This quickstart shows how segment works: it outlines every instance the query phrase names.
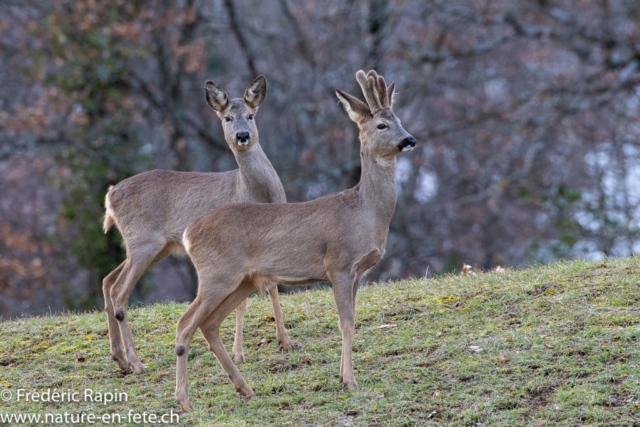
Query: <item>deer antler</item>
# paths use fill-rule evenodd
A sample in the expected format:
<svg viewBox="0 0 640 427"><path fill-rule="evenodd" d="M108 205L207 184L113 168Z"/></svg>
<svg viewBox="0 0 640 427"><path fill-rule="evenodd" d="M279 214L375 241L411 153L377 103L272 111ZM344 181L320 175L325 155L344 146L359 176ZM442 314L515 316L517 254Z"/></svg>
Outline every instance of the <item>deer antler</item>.
<svg viewBox="0 0 640 427"><path fill-rule="evenodd" d="M382 106L382 108L386 108L390 107L390 101L387 90L387 85L385 80L383 76L378 76L377 81L377 85L379 96Z"/></svg>
<svg viewBox="0 0 640 427"><path fill-rule="evenodd" d="M389 108L391 103L386 82L383 76L378 75L375 70L371 70L365 75L364 71L361 70L356 73L356 78L360 85L369 107L372 112L379 109Z"/></svg>
<svg viewBox="0 0 640 427"><path fill-rule="evenodd" d="M366 75L365 72L361 70L356 73L356 78L361 87L366 101L372 113L377 110L382 108L378 95L376 86L375 79Z"/></svg>

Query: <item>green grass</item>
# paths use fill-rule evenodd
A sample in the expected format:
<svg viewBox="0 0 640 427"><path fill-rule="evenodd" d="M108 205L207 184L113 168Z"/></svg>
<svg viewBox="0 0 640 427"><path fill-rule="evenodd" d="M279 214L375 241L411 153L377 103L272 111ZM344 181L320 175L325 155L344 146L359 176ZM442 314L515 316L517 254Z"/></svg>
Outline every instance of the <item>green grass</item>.
<svg viewBox="0 0 640 427"><path fill-rule="evenodd" d="M338 376L341 340L336 309L330 289L281 296L286 322L292 339L304 349L280 354L275 336L270 301L265 297L250 298L245 325L245 353L248 362L239 368L257 396L248 402L238 396L199 332L195 335L189 354L190 397L196 411L179 416L184 425L480 425L512 426L551 425L640 425L640 279L640 257L592 263L583 261L565 262L515 271L383 283L362 288L358 295L354 349L355 372L361 391L343 392ZM175 381L174 333L176 321L186 308L185 304L164 304L129 311L137 347L146 370L144 374L122 376L110 359L106 318L102 312L22 319L0 323L0 389L44 391L48 388L83 392L87 387L99 392L118 390L128 393L128 401L105 405L93 402L62 403L0 402L0 413L110 413L147 412L161 415L178 408L173 397ZM233 315L224 322L221 333L229 351L233 341ZM397 326L378 330L383 323ZM264 338L273 340L264 346L259 344Z"/></svg>

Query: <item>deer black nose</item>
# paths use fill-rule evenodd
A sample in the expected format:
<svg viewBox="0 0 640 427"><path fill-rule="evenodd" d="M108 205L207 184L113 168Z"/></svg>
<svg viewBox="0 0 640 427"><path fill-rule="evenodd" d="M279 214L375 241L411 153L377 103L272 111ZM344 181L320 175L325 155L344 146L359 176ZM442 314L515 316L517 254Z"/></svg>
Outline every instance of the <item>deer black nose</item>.
<svg viewBox="0 0 640 427"><path fill-rule="evenodd" d="M413 149L415 147L416 143L416 139L411 136L402 140L398 145L399 150L402 151L409 151Z"/></svg>
<svg viewBox="0 0 640 427"><path fill-rule="evenodd" d="M236 138L238 141L245 142L248 140L250 135L249 132L239 132L236 134Z"/></svg>

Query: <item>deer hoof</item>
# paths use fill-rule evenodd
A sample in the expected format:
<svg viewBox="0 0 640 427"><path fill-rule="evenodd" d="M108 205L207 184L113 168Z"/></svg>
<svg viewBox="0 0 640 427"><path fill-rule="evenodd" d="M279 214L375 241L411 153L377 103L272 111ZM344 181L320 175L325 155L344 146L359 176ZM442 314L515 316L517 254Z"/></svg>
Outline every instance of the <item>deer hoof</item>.
<svg viewBox="0 0 640 427"><path fill-rule="evenodd" d="M144 369L141 363L139 362L137 363L132 363L131 366L131 370L136 374L142 374L144 371Z"/></svg>
<svg viewBox="0 0 640 427"><path fill-rule="evenodd" d="M358 389L358 385L356 381L354 380L350 381L344 381L342 385L343 390L346 389L347 389L350 391L357 391Z"/></svg>
<svg viewBox="0 0 640 427"><path fill-rule="evenodd" d="M243 364L245 363L245 358L243 353L239 353L241 354L235 354L233 355L233 359L236 365Z"/></svg>
<svg viewBox="0 0 640 427"><path fill-rule="evenodd" d="M183 412L188 412L194 409L188 398L184 398L184 399L177 400L180 408Z"/></svg>
<svg viewBox="0 0 640 427"><path fill-rule="evenodd" d="M239 387L236 387L236 391L242 396L250 399L251 398L255 397L255 394L251 388L246 384L243 385Z"/></svg>
<svg viewBox="0 0 640 427"><path fill-rule="evenodd" d="M112 360L115 362L119 369L125 373L130 373L131 371L128 363L124 357L116 355L112 355Z"/></svg>

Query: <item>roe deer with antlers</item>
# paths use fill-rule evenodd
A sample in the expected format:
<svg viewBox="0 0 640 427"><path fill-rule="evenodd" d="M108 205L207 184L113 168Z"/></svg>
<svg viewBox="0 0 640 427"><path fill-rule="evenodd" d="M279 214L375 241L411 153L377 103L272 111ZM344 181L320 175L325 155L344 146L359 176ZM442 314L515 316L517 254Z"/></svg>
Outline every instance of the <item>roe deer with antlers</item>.
<svg viewBox="0 0 640 427"><path fill-rule="evenodd" d="M205 84L206 101L222 121L226 141L232 150L240 169L217 173L178 172L157 170L138 174L119 183L108 192L106 199L105 232L115 223L122 235L128 258L104 279L103 287L109 330L112 357L121 370L141 373L143 368L135 349L128 320L127 305L130 294L139 278L154 265L172 253L185 253L182 243L183 232L193 221L215 208L232 203L247 202L286 203L286 198L282 183L260 146L254 116L266 96L266 79L260 75L246 90L243 98L230 99L223 89L209 81ZM269 292L273 305L276 323L276 334L284 350L288 350L294 347L285 329L279 303L276 283L269 285ZM242 347L242 325L246 300L238 308L233 355L236 363L245 362Z"/></svg>
<svg viewBox="0 0 640 427"><path fill-rule="evenodd" d="M269 283L277 282L286 285L294 285L331 280L338 311L342 342L340 376L344 385L351 390L357 389L352 363L352 342L355 331L354 322L355 300L360 278L380 260L384 253L390 222L396 205L396 156L401 152L411 150L417 141L404 129L392 110L394 83L387 87L384 78L371 71L367 75L359 70L356 77L364 93L367 104L337 89L337 95L351 119L357 123L360 133L362 172L360 183L353 188L304 203L278 204L239 204L219 208L198 219L185 230L183 242L197 270L199 282L198 295L178 321L176 335L177 370L176 375L176 399L184 410L193 409L188 397L187 358L190 342L198 326L239 394L252 397L253 392L229 357L220 338L219 327L226 316L255 289L262 292Z"/></svg>

